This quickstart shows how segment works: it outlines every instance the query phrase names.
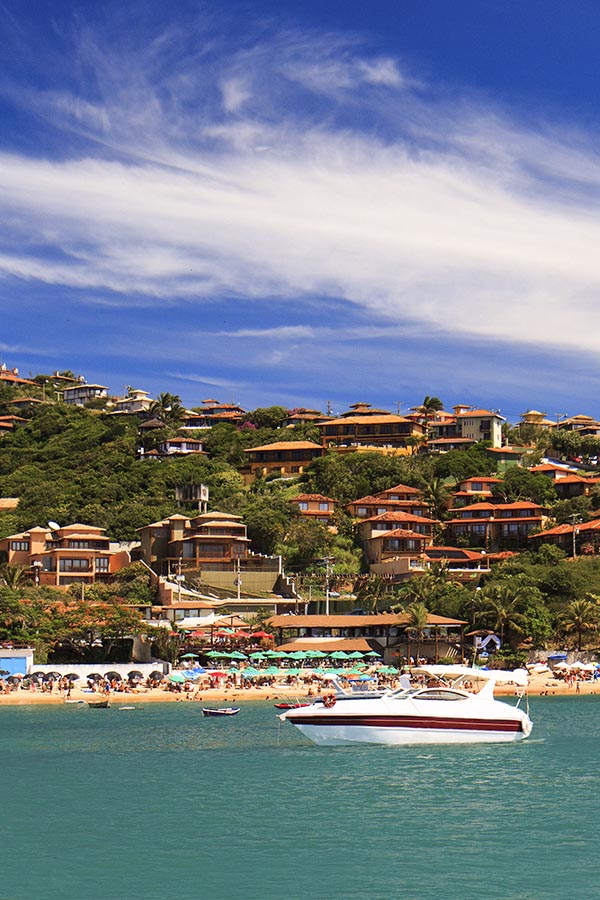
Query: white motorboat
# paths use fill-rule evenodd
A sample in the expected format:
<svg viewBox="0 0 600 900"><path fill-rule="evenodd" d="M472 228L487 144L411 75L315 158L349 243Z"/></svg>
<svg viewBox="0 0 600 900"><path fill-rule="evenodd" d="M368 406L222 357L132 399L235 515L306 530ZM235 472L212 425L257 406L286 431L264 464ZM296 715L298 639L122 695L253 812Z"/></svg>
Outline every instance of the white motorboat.
<svg viewBox="0 0 600 900"><path fill-rule="evenodd" d="M285 711L278 718L290 722L315 743L325 745L356 743L371 743L392 745L487 742L508 742L524 739L531 733L532 723L527 713L516 705L494 699L494 686L499 682L515 684L520 701L529 680L524 669L513 672L474 669L464 666L431 666L412 670L428 678L428 686L402 687L394 691L359 693L343 690L339 682L335 682L335 693L325 694L309 706Z"/></svg>

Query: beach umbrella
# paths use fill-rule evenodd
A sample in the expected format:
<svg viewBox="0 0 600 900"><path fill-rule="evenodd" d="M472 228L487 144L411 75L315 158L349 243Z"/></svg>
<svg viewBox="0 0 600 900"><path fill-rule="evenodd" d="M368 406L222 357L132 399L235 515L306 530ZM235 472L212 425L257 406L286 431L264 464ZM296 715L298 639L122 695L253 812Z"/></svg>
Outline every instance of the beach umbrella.
<svg viewBox="0 0 600 900"><path fill-rule="evenodd" d="M359 651L354 651L349 654L348 653L348 658L353 659L362 659L365 654Z"/></svg>
<svg viewBox="0 0 600 900"><path fill-rule="evenodd" d="M160 681L164 680L164 674L157 670L153 670L150 674L149 678L151 679L149 680L156 680Z"/></svg>
<svg viewBox="0 0 600 900"><path fill-rule="evenodd" d="M16 684L20 682L21 678L17 675L10 675L5 679L7 683L12 684Z"/></svg>
<svg viewBox="0 0 600 900"><path fill-rule="evenodd" d="M260 670L259 670L251 666L249 666L240 671L241 676L244 678L251 678L261 674Z"/></svg>
<svg viewBox="0 0 600 900"><path fill-rule="evenodd" d="M229 654L228 654L231 659L241 660L245 660L248 658L245 654L240 651L234 651Z"/></svg>
<svg viewBox="0 0 600 900"><path fill-rule="evenodd" d="M177 673L168 675L168 680L173 683L183 683L187 680L184 675Z"/></svg>
<svg viewBox="0 0 600 900"><path fill-rule="evenodd" d="M46 672L43 676L43 680L46 681L53 681L61 678L62 677L61 673L60 673L54 671L47 673Z"/></svg>
<svg viewBox="0 0 600 900"><path fill-rule="evenodd" d="M266 638L274 638L273 634L268 633L262 630L260 630L250 634L250 637L253 638L261 639Z"/></svg>
<svg viewBox="0 0 600 900"><path fill-rule="evenodd" d="M69 673L65 676L68 680L73 681L77 680L81 677L76 673Z"/></svg>
<svg viewBox="0 0 600 900"><path fill-rule="evenodd" d="M262 674L269 675L279 675L280 673L279 667L271 666L265 669Z"/></svg>
<svg viewBox="0 0 600 900"><path fill-rule="evenodd" d="M114 671L110 671L106 673L104 677L108 680L118 680L118 681L122 680L122 677L118 672Z"/></svg>
<svg viewBox="0 0 600 900"><path fill-rule="evenodd" d="M238 631L234 632L233 637L237 639L246 639L250 638L250 634L246 632L242 631Z"/></svg>
<svg viewBox="0 0 600 900"><path fill-rule="evenodd" d="M260 652L251 653L249 657L250 659L257 660L263 660L267 658L264 653Z"/></svg>
<svg viewBox="0 0 600 900"><path fill-rule="evenodd" d="M99 681L103 680L103 676L96 672L94 672L87 675L86 678L89 681Z"/></svg>
<svg viewBox="0 0 600 900"><path fill-rule="evenodd" d="M377 680L375 676L370 675L366 674L361 674L358 679L362 682L373 681Z"/></svg>
<svg viewBox="0 0 600 900"><path fill-rule="evenodd" d="M349 659L349 656L343 651L336 651L329 654L329 659L345 660Z"/></svg>
<svg viewBox="0 0 600 900"><path fill-rule="evenodd" d="M364 654L365 657L373 658L378 657L376 658L381 658L381 654L375 651L370 651Z"/></svg>
<svg viewBox="0 0 600 900"><path fill-rule="evenodd" d="M198 654L190 652L185 654L180 657L182 659L194 659L198 658Z"/></svg>

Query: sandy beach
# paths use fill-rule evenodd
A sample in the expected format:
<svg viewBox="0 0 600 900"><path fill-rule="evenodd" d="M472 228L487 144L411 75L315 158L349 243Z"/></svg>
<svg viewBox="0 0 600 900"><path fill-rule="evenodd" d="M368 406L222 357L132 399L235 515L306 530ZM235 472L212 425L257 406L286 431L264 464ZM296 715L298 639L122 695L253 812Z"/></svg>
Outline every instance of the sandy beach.
<svg viewBox="0 0 600 900"><path fill-rule="evenodd" d="M227 704L236 705L247 702L269 702L273 704L280 700L309 700L307 687L277 685L268 687L253 687L249 689L231 688L196 688L188 694L175 692L159 688L151 689L141 688L134 692L115 692L110 695L111 705L129 705L153 702L200 702L204 705ZM600 682L584 681L570 685L561 679L554 678L551 673L531 674L528 691L529 696L600 696ZM65 700L61 691L55 689L51 694L39 691L19 690L0 695L0 706L9 705L63 704ZM69 700L73 702L101 699L103 695L89 692L83 688L73 687ZM513 696L519 693L512 685L498 685L495 692L496 696ZM313 686L313 696L317 692Z"/></svg>

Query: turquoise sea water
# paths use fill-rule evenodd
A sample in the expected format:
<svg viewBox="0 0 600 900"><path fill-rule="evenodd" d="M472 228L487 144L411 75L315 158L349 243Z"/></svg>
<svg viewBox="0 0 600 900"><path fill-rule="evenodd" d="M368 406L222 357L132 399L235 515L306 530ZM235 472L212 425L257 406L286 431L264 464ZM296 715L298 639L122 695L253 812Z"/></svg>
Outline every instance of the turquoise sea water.
<svg viewBox="0 0 600 900"><path fill-rule="evenodd" d="M598 856L600 697L583 698L542 698L530 703L535 732L528 741L509 745L413 747L318 748L285 723L280 725L270 704L247 704L236 718L203 718L197 704L149 704L134 711L90 710L79 706L0 708L0 900L373 900L396 897L405 900L596 900L600 895L600 860Z"/></svg>

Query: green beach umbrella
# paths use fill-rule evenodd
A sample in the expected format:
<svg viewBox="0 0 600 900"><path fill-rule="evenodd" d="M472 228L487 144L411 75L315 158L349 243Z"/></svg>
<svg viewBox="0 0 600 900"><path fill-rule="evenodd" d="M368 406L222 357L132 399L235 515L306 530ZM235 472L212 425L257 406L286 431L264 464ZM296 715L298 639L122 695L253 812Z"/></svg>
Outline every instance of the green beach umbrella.
<svg viewBox="0 0 600 900"><path fill-rule="evenodd" d="M168 676L169 680L173 683L183 683L187 680L185 676L181 674L176 673Z"/></svg>
<svg viewBox="0 0 600 900"><path fill-rule="evenodd" d="M231 659L244 660L248 659L246 655L240 651L234 651L228 654Z"/></svg>
<svg viewBox="0 0 600 900"><path fill-rule="evenodd" d="M250 654L250 659L257 660L263 660L267 658L264 653L260 652L257 652Z"/></svg>
<svg viewBox="0 0 600 900"><path fill-rule="evenodd" d="M349 656L343 651L336 651L329 654L329 659L345 660L349 659Z"/></svg>
<svg viewBox="0 0 600 900"><path fill-rule="evenodd" d="M369 652L365 654L364 653L365 657L374 658L374 657L381 658L381 654L375 651L369 651Z"/></svg>
<svg viewBox="0 0 600 900"><path fill-rule="evenodd" d="M262 674L269 675L279 675L280 673L280 669L274 666L270 666L263 670Z"/></svg>
<svg viewBox="0 0 600 900"><path fill-rule="evenodd" d="M364 655L364 654L359 651L355 651L349 654L348 653L348 658L351 659L362 659Z"/></svg>
<svg viewBox="0 0 600 900"><path fill-rule="evenodd" d="M198 654L192 653L186 653L179 658L184 659L193 659L198 658Z"/></svg>
<svg viewBox="0 0 600 900"><path fill-rule="evenodd" d="M327 654L321 650L316 649L318 650L307 651L308 658L309 657L315 659L320 659L324 658L328 655Z"/></svg>

